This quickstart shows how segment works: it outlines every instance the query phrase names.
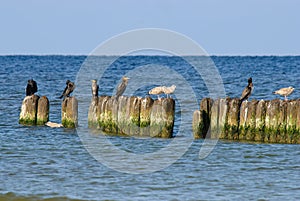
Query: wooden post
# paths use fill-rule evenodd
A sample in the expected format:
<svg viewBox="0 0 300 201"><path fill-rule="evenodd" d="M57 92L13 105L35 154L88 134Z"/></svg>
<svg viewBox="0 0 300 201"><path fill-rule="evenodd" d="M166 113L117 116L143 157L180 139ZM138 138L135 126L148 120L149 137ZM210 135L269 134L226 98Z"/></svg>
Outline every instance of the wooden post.
<svg viewBox="0 0 300 201"><path fill-rule="evenodd" d="M279 99L274 99L276 100L270 100L272 101L268 102L266 114L265 125L266 126L265 142L276 142L276 140L275 140L277 135L279 123L279 109L280 103Z"/></svg>
<svg viewBox="0 0 300 201"><path fill-rule="evenodd" d="M22 104L19 121L20 124L27 125L36 125L37 109L39 96L35 95L30 95L32 96L26 96L23 101Z"/></svg>
<svg viewBox="0 0 300 201"><path fill-rule="evenodd" d="M175 116L174 118L175 112L175 103L174 99L170 98L165 98L167 99L162 99L162 115L163 125L161 133L161 137L164 138L169 138L173 137L173 130L174 122Z"/></svg>
<svg viewBox="0 0 300 201"><path fill-rule="evenodd" d="M45 96L41 96L43 97L39 98L38 102L37 113L37 117L36 124L39 125L45 125L49 120L49 101L47 97Z"/></svg>
<svg viewBox="0 0 300 201"><path fill-rule="evenodd" d="M67 128L73 128L77 127L78 121L78 102L76 98L74 97L67 97L63 100L62 105L62 125Z"/></svg>
<svg viewBox="0 0 300 201"><path fill-rule="evenodd" d="M245 140L246 133L249 128L247 124L246 123L248 119L248 113L250 102L246 101L243 101L241 104L240 112L240 116L239 131L239 139L241 140Z"/></svg>
<svg viewBox="0 0 300 201"><path fill-rule="evenodd" d="M161 137L161 131L163 126L162 109L162 100L155 100L153 104L152 109L150 115L150 137Z"/></svg>
<svg viewBox="0 0 300 201"><path fill-rule="evenodd" d="M113 129L112 117L113 103L113 97L111 97L109 96L106 103L104 113L104 131L108 133L112 133Z"/></svg>
<svg viewBox="0 0 300 201"><path fill-rule="evenodd" d="M298 105L296 107L297 109L295 113L297 114L296 128L293 135L294 143L300 144L300 99L296 99L298 100L294 100L296 101L296 105Z"/></svg>
<svg viewBox="0 0 300 201"><path fill-rule="evenodd" d="M286 129L286 135L284 136L281 135L281 137L279 140L280 143L300 143L298 142L297 142L299 138L299 134L300 130L299 131L298 121L300 124L300 118L299 114L300 106L300 100L295 100L291 101L288 101L287 106L287 117L286 122L287 120Z"/></svg>
<svg viewBox="0 0 300 201"><path fill-rule="evenodd" d="M262 142L265 140L265 132L266 128L265 124L266 116L267 106L269 103L269 101L261 100L257 103L255 115L255 132L251 132L252 129L250 129L250 132L247 132L247 137L246 135L247 140L252 140L252 141L256 140Z"/></svg>
<svg viewBox="0 0 300 201"><path fill-rule="evenodd" d="M245 101L241 104L240 113L239 135L239 137L240 140L245 140L254 139L256 124L256 109L258 102L257 100L253 100L251 101Z"/></svg>
<svg viewBox="0 0 300 201"><path fill-rule="evenodd" d="M88 127L91 128L97 128L99 127L98 120L98 97L92 97L91 102L89 107L88 118Z"/></svg>
<svg viewBox="0 0 300 201"><path fill-rule="evenodd" d="M228 139L227 130L226 131L228 124L228 112L230 99L229 98L219 99L218 118L218 132L214 134L216 135L211 137L214 139L219 139L217 138L224 139Z"/></svg>
<svg viewBox="0 0 300 201"><path fill-rule="evenodd" d="M118 127L118 111L119 107L118 100L116 97L112 97L111 100L112 106L111 121L112 121L111 124L112 125L111 130L110 132L114 134L118 134L119 130Z"/></svg>
<svg viewBox="0 0 300 201"><path fill-rule="evenodd" d="M287 123L287 110L288 102L284 100L280 100L279 104L278 121L278 126L276 138L272 141L270 142L275 142L277 143L281 141L283 140L281 139L287 139L286 131Z"/></svg>
<svg viewBox="0 0 300 201"><path fill-rule="evenodd" d="M249 102L248 113L247 117L246 124L248 128L246 136L248 135L251 137L248 137L257 141L263 141L263 138L261 138L262 133L258 132L256 132L256 118L257 106L259 102L258 100L251 100L253 101ZM264 121L265 115L265 111L263 117L261 117ZM247 139L246 137L245 139Z"/></svg>
<svg viewBox="0 0 300 201"><path fill-rule="evenodd" d="M219 129L219 107L220 99L217 99L213 101L211 109L211 115L210 128L210 132L208 136L208 138L214 138L218 137L220 132Z"/></svg>
<svg viewBox="0 0 300 201"><path fill-rule="evenodd" d="M204 98L200 103L200 116L199 131L200 129L199 137L206 138L206 136L209 130L210 124L211 109L213 102L214 101L210 98Z"/></svg>
<svg viewBox="0 0 300 201"><path fill-rule="evenodd" d="M106 126L104 122L105 122L105 110L107 102L109 97L107 96L100 96L98 99L98 105L97 109L98 115L97 113L98 119L98 123L101 130L104 131Z"/></svg>
<svg viewBox="0 0 300 201"><path fill-rule="evenodd" d="M140 132L139 125L140 127L140 114L141 102L141 98L132 96L132 97L129 98L129 109L128 107L129 113L129 118L130 122L129 130L129 134L132 136L139 136Z"/></svg>
<svg viewBox="0 0 300 201"><path fill-rule="evenodd" d="M201 114L200 110L195 110L193 114L193 120L192 124L193 132L194 139L204 138L202 136L202 135L204 128L202 127L204 127L202 122L205 120L201 118Z"/></svg>
<svg viewBox="0 0 300 201"><path fill-rule="evenodd" d="M124 135L129 135L127 127L128 121L126 113L127 113L127 105L128 97L124 96L120 96L118 100L119 101L118 104L118 133Z"/></svg>
<svg viewBox="0 0 300 201"><path fill-rule="evenodd" d="M228 134L227 135L229 140L236 140L239 138L238 135L239 120L240 110L240 100L239 98L235 98L233 99L228 99L228 107L227 124L226 129Z"/></svg>
<svg viewBox="0 0 300 201"><path fill-rule="evenodd" d="M148 97L144 98L142 98L141 101L140 119L140 135L143 136L150 136L150 117L152 106L154 102L154 100L152 98Z"/></svg>

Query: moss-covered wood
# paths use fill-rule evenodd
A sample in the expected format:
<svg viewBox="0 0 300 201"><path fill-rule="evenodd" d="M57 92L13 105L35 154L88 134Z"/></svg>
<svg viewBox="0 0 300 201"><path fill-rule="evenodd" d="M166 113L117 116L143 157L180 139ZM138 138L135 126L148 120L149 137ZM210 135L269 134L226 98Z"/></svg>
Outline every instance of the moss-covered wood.
<svg viewBox="0 0 300 201"><path fill-rule="evenodd" d="M38 102L37 111L37 117L36 124L39 125L45 125L45 123L49 121L49 101L47 97L45 96L41 96L43 97L39 98Z"/></svg>
<svg viewBox="0 0 300 201"><path fill-rule="evenodd" d="M89 107L88 118L88 127L91 128L98 128L98 107L99 97L95 96L93 98L92 96L91 102Z"/></svg>
<svg viewBox="0 0 300 201"><path fill-rule="evenodd" d="M239 120L240 110L240 100L237 98L233 98L235 99L227 99L226 101L228 105L228 111L225 113L227 114L226 117L227 118L226 123L226 129L225 133L227 133L227 138L231 140L236 140L239 138L238 133Z"/></svg>
<svg viewBox="0 0 300 201"><path fill-rule="evenodd" d="M113 134L135 136L145 136L169 138L173 136L173 132L175 111L175 101L170 98L157 100L155 101L149 97L143 98L132 96L133 97L119 96L118 98L107 96L99 96L97 107L94 98L91 102L89 112L89 122L98 122L98 128L107 133Z"/></svg>
<svg viewBox="0 0 300 201"><path fill-rule="evenodd" d="M162 99L162 114L163 124L164 122L161 133L161 137L166 138L171 138L173 133L174 122L175 106L175 102L173 99L169 98L166 98Z"/></svg>
<svg viewBox="0 0 300 201"><path fill-rule="evenodd" d="M77 127L78 123L78 102L76 98L74 97L67 97L63 100L62 105L62 109L61 113L62 117L62 125L66 128L73 128Z"/></svg>
<svg viewBox="0 0 300 201"><path fill-rule="evenodd" d="M129 108L127 109L129 112L129 121L130 119L129 125L130 135L135 136L139 136L140 134L140 116L141 102L141 98L132 96L134 97L132 97L129 98Z"/></svg>
<svg viewBox="0 0 300 201"><path fill-rule="evenodd" d="M247 140L263 142L265 137L265 122L267 106L269 101L260 100L257 104L255 114L255 127L254 124L250 128L250 129L247 135Z"/></svg>
<svg viewBox="0 0 300 201"><path fill-rule="evenodd" d="M211 132L211 138L216 139L244 140L271 143L300 143L300 100L291 100L287 101L278 99L272 100L256 100L240 102L238 98L234 99L227 98L225 99L216 99L213 103L209 115L201 115L201 111L206 109L206 104L200 104L200 110L195 111L193 115L193 129L195 138L201 138L205 129L203 122L207 120L210 124Z"/></svg>
<svg viewBox="0 0 300 201"><path fill-rule="evenodd" d="M218 138L220 132L219 125L219 107L220 99L215 99L212 104L211 111L210 131L208 136L206 137L210 138L214 138L212 139Z"/></svg>
<svg viewBox="0 0 300 201"><path fill-rule="evenodd" d="M162 101L161 99L159 100L155 100L152 106L151 112L150 115L150 136L153 137L161 137L161 133L163 125L164 125L162 114Z"/></svg>
<svg viewBox="0 0 300 201"><path fill-rule="evenodd" d="M228 117L229 101L226 99L219 99L219 103L218 112L219 116L218 121L218 127L217 132L213 133L212 134L212 135L214 139L223 138L228 138L226 137L227 135L226 128L228 124L227 125Z"/></svg>
<svg viewBox="0 0 300 201"><path fill-rule="evenodd" d="M141 99L140 116L140 135L143 136L150 136L150 118L152 106L154 102L154 100L149 97L146 97Z"/></svg>
<svg viewBox="0 0 300 201"><path fill-rule="evenodd" d="M21 110L20 114L19 123L25 125L36 125L37 120L36 122L38 104L39 96L35 95L31 95L33 96L26 96L23 100L21 108Z"/></svg>
<svg viewBox="0 0 300 201"><path fill-rule="evenodd" d="M128 116L127 113L129 113L128 109L127 104L129 97L124 96L120 96L118 99L118 133L122 135L129 135L128 128L128 121L129 123L127 116Z"/></svg>

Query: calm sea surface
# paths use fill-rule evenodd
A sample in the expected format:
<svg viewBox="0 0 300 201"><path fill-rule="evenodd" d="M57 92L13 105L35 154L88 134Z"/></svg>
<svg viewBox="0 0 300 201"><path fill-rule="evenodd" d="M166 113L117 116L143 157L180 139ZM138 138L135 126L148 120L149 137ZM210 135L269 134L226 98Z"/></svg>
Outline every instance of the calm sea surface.
<svg viewBox="0 0 300 201"><path fill-rule="evenodd" d="M61 99L58 99L64 88L66 80L78 81L78 90L81 86L90 87L90 78L99 79L100 94L112 95L123 74L131 76L128 87L135 85L135 89L127 95L145 96L154 83L136 87L137 83L153 80L145 70L133 72L136 68L145 66L153 72L161 72L159 66L166 66L180 74L192 89L198 102L210 92L205 82L187 62L179 57L157 56L133 56L118 58L110 65L111 57L99 57L86 64L94 67L78 74L85 61L86 56L0 56L0 200L142 200L300 200L300 145L272 144L262 144L242 142L219 141L207 158L199 159L199 152L204 140L194 140L182 157L164 169L144 174L131 174L108 167L94 158L86 147L77 131L71 129L28 126L23 126L18 124L21 103L24 97L27 80L32 78L38 82L38 95L46 95L50 101L50 122L60 122ZM278 88L291 86L295 87L295 92L288 98L295 99L300 97L300 57L293 56L287 57L269 56L265 57L211 57L221 76L227 97L239 97L250 75L253 79L255 89L250 99L266 99L283 98L271 93ZM118 148L130 153L142 154L158 151L171 143L173 139L141 139L130 137L107 136L105 138ZM180 103L176 100L175 138L191 137L191 122L187 122L184 116L192 116L189 110L184 110L184 105L193 108L189 95L184 93L185 100ZM177 85L176 91L180 91L181 84L171 75L162 75L161 84L168 84L172 82ZM88 105L90 98L90 90L85 93L76 94L87 96L87 99L79 99L79 104L84 103ZM96 142L105 136L99 134L87 135ZM104 66L110 66L100 77L99 73ZM86 115L85 108L79 108L79 112ZM111 161L118 161L120 157L112 156ZM180 124L184 124L183 131L178 132ZM86 125L81 122L80 127L86 130ZM181 94L174 93L173 97L178 98ZM156 160L167 157L161 154ZM149 167L156 165L150 161ZM190 56L189 60L198 60ZM120 164L125 162L120 160Z"/></svg>

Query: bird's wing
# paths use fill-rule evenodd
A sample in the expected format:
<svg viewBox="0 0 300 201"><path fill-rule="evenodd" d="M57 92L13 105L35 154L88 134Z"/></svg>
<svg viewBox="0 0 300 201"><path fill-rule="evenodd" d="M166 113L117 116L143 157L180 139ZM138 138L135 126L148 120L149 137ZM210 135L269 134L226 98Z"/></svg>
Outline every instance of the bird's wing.
<svg viewBox="0 0 300 201"><path fill-rule="evenodd" d="M126 85L122 82L118 87L117 89L116 96L121 96L124 92L126 88Z"/></svg>
<svg viewBox="0 0 300 201"><path fill-rule="evenodd" d="M64 96L66 96L66 91L67 93L68 86L66 86L61 96L59 97L62 98Z"/></svg>
<svg viewBox="0 0 300 201"><path fill-rule="evenodd" d="M37 84L36 81L33 81L33 93L37 92L38 90Z"/></svg>
<svg viewBox="0 0 300 201"><path fill-rule="evenodd" d="M242 101L246 99L247 99L251 92L251 89L248 87L247 87L243 90L240 100Z"/></svg>

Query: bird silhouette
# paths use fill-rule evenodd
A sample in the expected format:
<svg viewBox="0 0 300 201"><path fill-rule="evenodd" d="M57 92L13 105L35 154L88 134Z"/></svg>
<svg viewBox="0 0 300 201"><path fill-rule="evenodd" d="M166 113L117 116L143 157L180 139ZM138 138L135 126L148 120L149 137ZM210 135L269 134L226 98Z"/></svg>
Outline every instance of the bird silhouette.
<svg viewBox="0 0 300 201"><path fill-rule="evenodd" d="M37 92L37 90L38 90L36 81L32 80L34 79L29 79L31 80L28 80L26 90L26 96L30 96Z"/></svg>
<svg viewBox="0 0 300 201"><path fill-rule="evenodd" d="M69 97L69 96L73 91L75 88L75 84L69 80L66 81L66 86L61 96L59 97L60 99L64 97L65 99L65 97Z"/></svg>
<svg viewBox="0 0 300 201"><path fill-rule="evenodd" d="M254 87L252 82L252 78L250 77L248 80L248 84L243 91L241 97L240 96L240 101L243 102L244 100L248 100L248 99L251 94L253 90L253 86Z"/></svg>

